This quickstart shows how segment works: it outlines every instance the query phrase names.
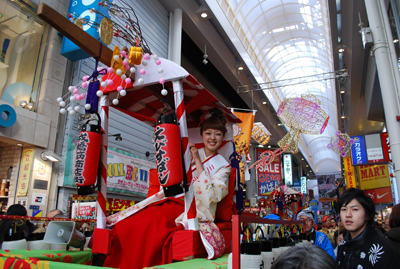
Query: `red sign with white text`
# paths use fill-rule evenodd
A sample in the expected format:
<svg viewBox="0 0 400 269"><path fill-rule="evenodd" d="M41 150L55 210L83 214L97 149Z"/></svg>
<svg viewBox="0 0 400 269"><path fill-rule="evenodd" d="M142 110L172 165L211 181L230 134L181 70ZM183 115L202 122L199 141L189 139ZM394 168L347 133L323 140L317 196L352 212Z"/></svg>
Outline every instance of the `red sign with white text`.
<svg viewBox="0 0 400 269"><path fill-rule="evenodd" d="M382 133L381 134L381 139L383 151L385 161L387 162L392 161L392 157L391 153L390 142L389 140L388 133L386 132Z"/></svg>
<svg viewBox="0 0 400 269"><path fill-rule="evenodd" d="M364 190L365 193L371 198L372 198L375 204L386 203L392 203L393 201L393 199L391 189L390 187L386 187L384 188L372 189L368 190Z"/></svg>
<svg viewBox="0 0 400 269"><path fill-rule="evenodd" d="M280 185L282 181L281 172L281 165L279 156L274 159L270 164L261 165L257 168L258 192L258 196L268 196L271 192L275 190L276 187ZM257 149L257 160L263 157L260 155L267 150Z"/></svg>

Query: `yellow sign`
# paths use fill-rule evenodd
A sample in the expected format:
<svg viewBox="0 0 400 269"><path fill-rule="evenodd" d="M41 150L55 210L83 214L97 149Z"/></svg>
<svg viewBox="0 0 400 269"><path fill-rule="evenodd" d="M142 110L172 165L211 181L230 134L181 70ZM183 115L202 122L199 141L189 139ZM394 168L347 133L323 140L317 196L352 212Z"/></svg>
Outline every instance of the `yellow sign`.
<svg viewBox="0 0 400 269"><path fill-rule="evenodd" d="M109 198L107 199L106 210L109 211L121 211L126 209L129 207L134 205L135 203L136 202L132 200L116 199Z"/></svg>
<svg viewBox="0 0 400 269"><path fill-rule="evenodd" d="M32 167L34 149L32 148L26 148L28 149L23 149L23 153L22 154L20 170L19 175L17 192L17 196L26 196L28 190Z"/></svg>
<svg viewBox="0 0 400 269"><path fill-rule="evenodd" d="M360 186L362 190L373 189L378 188L389 187L390 185L390 177L387 165L367 165L365 166L359 166L358 169L358 173L360 181Z"/></svg>
<svg viewBox="0 0 400 269"><path fill-rule="evenodd" d="M253 126L254 120L254 113L244 113L235 111L234 113L243 123L235 124L233 126L233 135L234 137L236 150L240 156L240 157L247 156L249 152L250 145L251 139L251 134ZM244 168L244 164L242 160L240 163L241 181L243 184L245 180Z"/></svg>
<svg viewBox="0 0 400 269"><path fill-rule="evenodd" d="M354 166L352 166L351 159L350 157L345 157L343 158L344 160L345 176L346 186L348 188L356 188L356 184L355 171Z"/></svg>

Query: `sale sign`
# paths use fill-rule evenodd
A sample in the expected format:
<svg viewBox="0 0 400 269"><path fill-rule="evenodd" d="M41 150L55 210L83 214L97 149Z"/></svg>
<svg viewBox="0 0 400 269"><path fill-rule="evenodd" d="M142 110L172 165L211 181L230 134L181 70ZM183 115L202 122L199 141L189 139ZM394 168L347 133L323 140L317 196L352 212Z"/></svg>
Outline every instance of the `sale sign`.
<svg viewBox="0 0 400 269"><path fill-rule="evenodd" d="M72 209L71 218L82 219L96 219L96 202L81 202L77 203L73 203L72 205Z"/></svg>
<svg viewBox="0 0 400 269"><path fill-rule="evenodd" d="M262 165L257 168L258 191L258 195L263 196L267 196L279 186L282 182L281 169L281 165L279 157L275 157L272 163L266 165ZM257 149L257 160L259 160L261 154L266 150Z"/></svg>

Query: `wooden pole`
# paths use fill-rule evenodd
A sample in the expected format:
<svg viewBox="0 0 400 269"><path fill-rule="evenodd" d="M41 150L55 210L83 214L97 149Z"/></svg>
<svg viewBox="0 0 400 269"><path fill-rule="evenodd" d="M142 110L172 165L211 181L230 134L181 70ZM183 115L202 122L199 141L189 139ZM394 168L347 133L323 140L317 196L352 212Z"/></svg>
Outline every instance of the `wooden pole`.
<svg viewBox="0 0 400 269"><path fill-rule="evenodd" d="M77 26L65 17L52 8L46 4L41 3L38 8L37 15L47 23L62 34L64 36L69 39L92 57L97 58L99 57L101 42L90 35ZM99 61L109 67L111 66L111 62L113 54L113 51L106 46L107 45L102 45Z"/></svg>

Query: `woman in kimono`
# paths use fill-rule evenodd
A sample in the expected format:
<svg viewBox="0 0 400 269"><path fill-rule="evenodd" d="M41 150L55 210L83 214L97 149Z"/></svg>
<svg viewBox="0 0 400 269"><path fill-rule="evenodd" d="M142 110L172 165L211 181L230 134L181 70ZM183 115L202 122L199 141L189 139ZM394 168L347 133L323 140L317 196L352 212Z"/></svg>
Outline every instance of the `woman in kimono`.
<svg viewBox="0 0 400 269"><path fill-rule="evenodd" d="M112 228L112 240L111 253L107 258L103 266L119 268L140 268L168 263L172 263L172 237L175 231L184 229L187 223L184 212L184 203L180 198L172 197L165 198L162 189L160 191L134 206L108 217L107 222L108 226ZM228 193L229 176L231 168L227 161L218 153L218 149L221 145L226 132L226 120L221 110L215 109L201 119L200 132L205 148L197 149L194 144L190 144L190 152L193 164L192 172L193 177L192 181L194 192L201 238L208 253L208 259L216 258L222 255L225 247L225 241L214 222L217 203L223 199Z"/></svg>

